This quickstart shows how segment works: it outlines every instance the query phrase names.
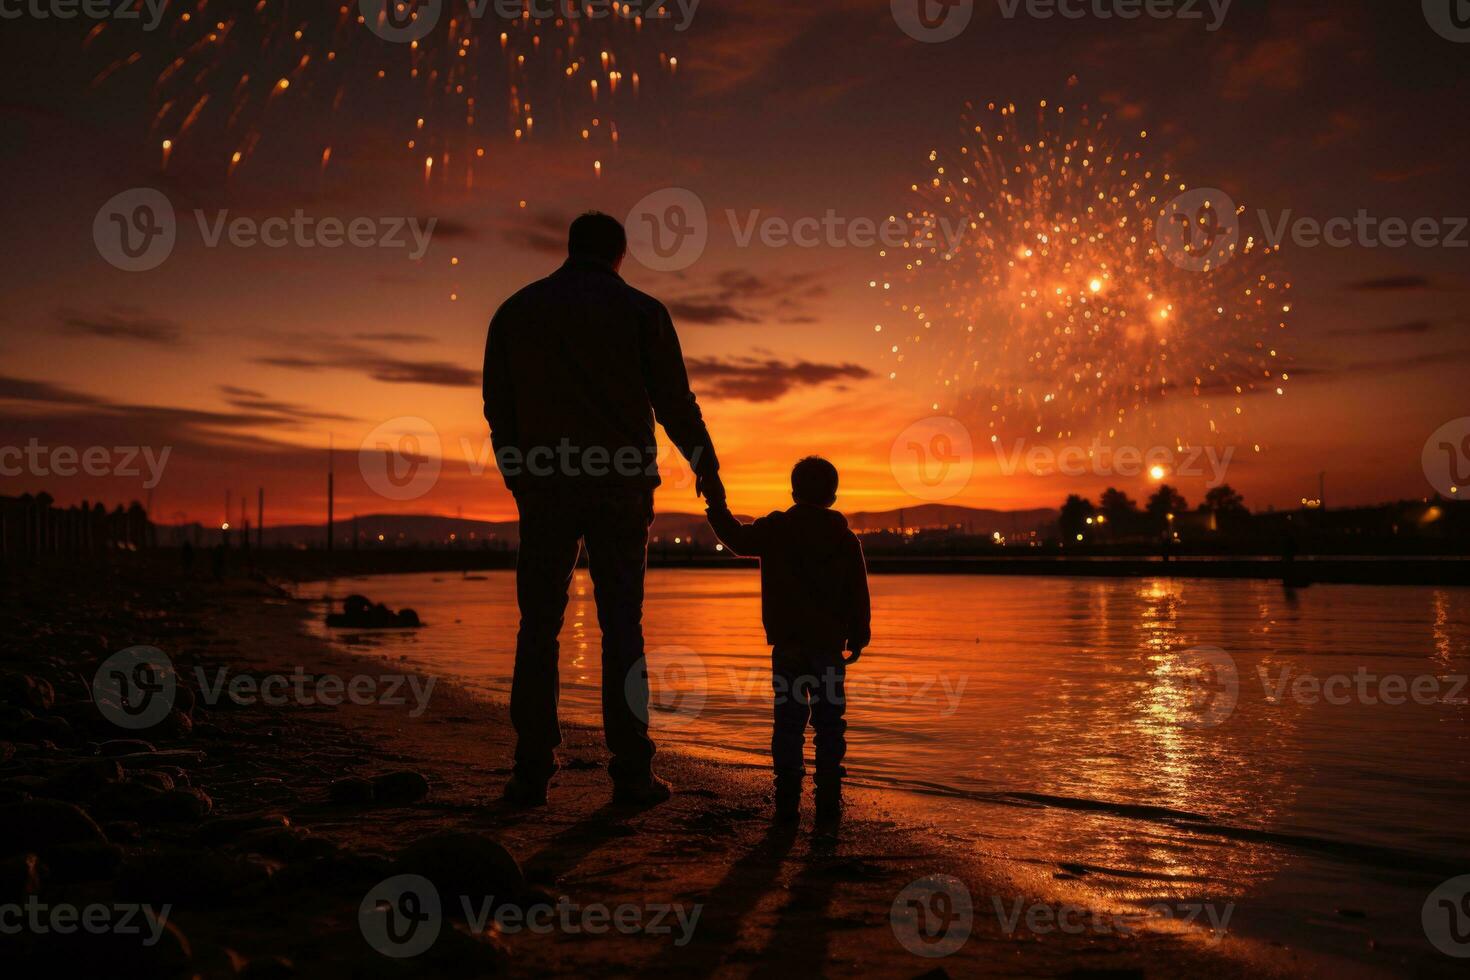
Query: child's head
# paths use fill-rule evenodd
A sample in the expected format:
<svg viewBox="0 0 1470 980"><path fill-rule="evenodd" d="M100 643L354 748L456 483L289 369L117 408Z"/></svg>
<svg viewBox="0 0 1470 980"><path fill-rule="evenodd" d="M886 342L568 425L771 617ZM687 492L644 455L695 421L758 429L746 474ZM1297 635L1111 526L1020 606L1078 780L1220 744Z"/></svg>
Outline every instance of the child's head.
<svg viewBox="0 0 1470 980"><path fill-rule="evenodd" d="M835 502L838 486L838 472L830 462L818 456L809 456L797 462L791 473L792 497L796 503L830 508Z"/></svg>

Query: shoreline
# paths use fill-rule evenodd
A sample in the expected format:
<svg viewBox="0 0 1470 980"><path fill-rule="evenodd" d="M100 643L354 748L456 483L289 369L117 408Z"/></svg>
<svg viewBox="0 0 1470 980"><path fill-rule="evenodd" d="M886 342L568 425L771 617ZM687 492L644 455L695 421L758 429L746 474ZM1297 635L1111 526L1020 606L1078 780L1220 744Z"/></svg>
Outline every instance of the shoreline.
<svg viewBox="0 0 1470 980"><path fill-rule="evenodd" d="M854 787L839 840L813 837L809 796L800 830L787 834L770 828L768 776L747 764L663 749L656 766L677 788L672 801L644 811L611 805L599 731L569 723L550 808L514 813L494 802L509 765L510 730L505 706L438 679L423 713L384 704L231 706L195 703L190 731L146 735L162 754L175 749L179 783L208 797L210 813L178 822L136 818L133 841L88 798L76 803L97 816L117 864L105 875L73 882L47 868L38 893L173 896L175 926L186 939L188 969L202 976L232 976L244 964L293 967L310 976L520 973L746 974L765 971L916 976L934 967L969 973L1250 976L1302 973L1320 960L1230 937L1211 947L1198 932L1163 929L1007 933L991 909L992 896L1044 910L1071 900L1062 866L1036 868L1028 880L925 825L905 794ZM264 583L176 584L173 593L139 581L154 574L113 569L111 582L28 582L4 605L8 622L69 612L68 637L106 629L106 641L81 656L52 655L79 675L91 672L104 649L149 642L171 652L182 672L203 666L207 676L311 675L346 679L404 672L402 663L345 651L303 631L308 604ZM701 917L683 947L658 934L518 933L472 938L464 923L446 930L422 958L386 959L364 942L355 914L367 889L403 867L412 842L444 833L489 835L505 846L525 877L524 893L585 904L701 907ZM953 956L929 960L903 948L891 921L892 905L907 884L938 873L967 884L974 901L973 933ZM348 776L419 773L429 790L423 798L365 804L331 803L332 786ZM16 779L80 763L90 740L79 731L78 746L20 752L3 769L7 790L36 799ZM135 783L144 767L127 765L121 784ZM1099 910L1091 922L1119 922L1116 910ZM161 610L140 597L171 595ZM171 876L159 861L188 867ZM25 668L12 652L6 670ZM154 958L147 973L167 976ZM1371 972L1345 963L1348 974Z"/></svg>
<svg viewBox="0 0 1470 980"><path fill-rule="evenodd" d="M870 555L867 560L870 575L936 574L990 576L1038 576L1132 578L1198 578L1290 581L1293 587L1304 588L1314 584L1470 586L1470 559L1463 556L1301 556L1287 569L1278 556L1176 556L1167 561L1155 556L1032 556L998 557L929 555L912 556ZM298 582L374 575L502 571L515 568L515 552L414 549L357 552L289 551L269 549L255 552L231 551L229 558L231 572L244 568L278 579ZM651 551L649 569L733 569L757 567L754 560L714 557L673 558ZM161 559L166 561L174 552L164 551Z"/></svg>

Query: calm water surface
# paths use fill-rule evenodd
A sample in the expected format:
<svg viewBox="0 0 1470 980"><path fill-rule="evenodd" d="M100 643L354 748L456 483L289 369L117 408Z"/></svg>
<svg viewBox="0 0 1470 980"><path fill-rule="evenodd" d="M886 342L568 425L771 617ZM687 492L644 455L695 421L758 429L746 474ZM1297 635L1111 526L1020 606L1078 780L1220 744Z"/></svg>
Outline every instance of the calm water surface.
<svg viewBox="0 0 1470 980"><path fill-rule="evenodd" d="M853 780L913 794L915 818L1016 869L1020 879L1084 891L1101 900L1235 903L1229 931L1381 964L1401 956L1424 968L1450 965L1426 944L1419 914L1429 891L1447 878L1470 872L1469 757L1470 590L1405 587L1319 586L1288 596L1277 583L1217 580L1124 580L914 575L873 577L874 645L849 675L849 770ZM653 723L661 742L737 753L760 765L768 758L770 693L756 572L743 570L650 571L645 620L654 697ZM308 587L337 597L360 590L391 606L414 606L430 626L412 634L334 637L456 678L493 697L508 695L517 623L512 573L455 574L391 576ZM578 571L562 640L562 702L567 716L596 722L599 702L599 639L590 581ZM1085 867L1078 879L1055 878L1059 861Z"/></svg>

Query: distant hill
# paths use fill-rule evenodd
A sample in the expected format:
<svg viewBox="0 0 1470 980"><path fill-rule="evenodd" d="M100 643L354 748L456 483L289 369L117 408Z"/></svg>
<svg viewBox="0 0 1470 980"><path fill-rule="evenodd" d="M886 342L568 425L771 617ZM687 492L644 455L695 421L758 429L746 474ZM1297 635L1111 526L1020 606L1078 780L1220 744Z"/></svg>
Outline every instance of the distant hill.
<svg viewBox="0 0 1470 980"><path fill-rule="evenodd" d="M1054 526L1059 514L1053 509L1000 511L941 504L924 504L913 507L879 512L848 513L849 526L862 533L903 527L921 529L957 527L970 534L987 535L998 530L1009 537L1035 531L1043 534ZM384 544L415 545L439 545L451 543L471 547L518 547L518 521L488 522L430 515L369 515L357 517L357 531L366 545L377 545L380 534ZM713 537L703 514L661 513L656 515L650 535L661 543L671 543L676 538L712 543ZM266 528L263 537L265 547L320 547L325 538L325 525L291 525ZM351 517L337 522L336 535L340 547L349 545L353 527ZM179 530L193 538L196 525L179 528L160 527L160 542L172 543ZM202 529L197 532L204 543L217 541L218 529ZM748 521L754 518L745 514L742 519Z"/></svg>
<svg viewBox="0 0 1470 980"><path fill-rule="evenodd" d="M903 528L929 529L938 528L958 528L970 534L985 535L998 531L1007 536L1036 531L1041 534L1052 529L1060 515L1056 509L1038 509L1015 511L1002 511L932 503L894 510L875 512L857 512L848 514L849 525L857 531L876 531Z"/></svg>

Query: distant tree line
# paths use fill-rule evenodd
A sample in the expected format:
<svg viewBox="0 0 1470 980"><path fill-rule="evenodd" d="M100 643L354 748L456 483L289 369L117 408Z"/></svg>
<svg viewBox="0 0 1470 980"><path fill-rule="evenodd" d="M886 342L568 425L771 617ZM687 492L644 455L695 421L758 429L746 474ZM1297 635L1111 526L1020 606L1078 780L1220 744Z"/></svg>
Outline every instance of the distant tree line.
<svg viewBox="0 0 1470 980"><path fill-rule="evenodd" d="M44 492L36 495L27 494L19 497L0 497L0 555L15 557L51 555L88 556L115 550L136 550L155 545L155 530L144 507L136 501L126 508L119 505L110 511L101 503L82 502L67 508L54 507L54 498Z"/></svg>
<svg viewBox="0 0 1470 980"><path fill-rule="evenodd" d="M1070 494L1060 509L1059 526L1064 542L1097 537L1119 538L1146 535L1166 535L1182 516L1190 513L1187 501L1178 490L1163 483L1148 499L1142 508L1122 490L1110 487L1102 493L1097 504L1082 496ZM1251 516L1243 497L1229 486L1223 484L1208 491L1204 500L1193 513L1213 518L1214 530L1228 530Z"/></svg>

